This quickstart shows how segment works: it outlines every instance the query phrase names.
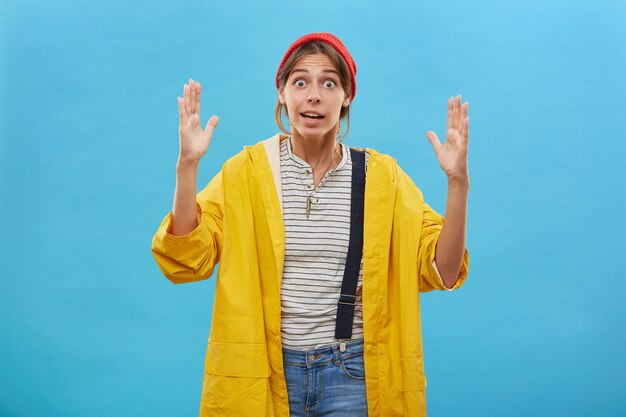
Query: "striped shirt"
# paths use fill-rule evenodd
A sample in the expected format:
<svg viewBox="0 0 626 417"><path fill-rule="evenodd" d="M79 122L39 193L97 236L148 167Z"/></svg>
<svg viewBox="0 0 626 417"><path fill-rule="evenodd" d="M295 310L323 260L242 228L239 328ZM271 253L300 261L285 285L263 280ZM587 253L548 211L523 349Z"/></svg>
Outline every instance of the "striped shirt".
<svg viewBox="0 0 626 417"><path fill-rule="evenodd" d="M281 329L283 346L290 349L305 350L336 343L334 336L338 301L347 257L350 233L350 221L352 164L350 151L347 145L341 143L343 154L342 159L337 166L329 171L315 189L312 168L308 163L293 153L290 138L280 142L280 152L283 195L283 213L286 243L284 267L281 285ZM356 294L355 314L353 324L352 339L363 339L362 300L361 294L362 282L362 260ZM312 199L309 217L305 214L309 195ZM366 166L368 157L366 152Z"/></svg>

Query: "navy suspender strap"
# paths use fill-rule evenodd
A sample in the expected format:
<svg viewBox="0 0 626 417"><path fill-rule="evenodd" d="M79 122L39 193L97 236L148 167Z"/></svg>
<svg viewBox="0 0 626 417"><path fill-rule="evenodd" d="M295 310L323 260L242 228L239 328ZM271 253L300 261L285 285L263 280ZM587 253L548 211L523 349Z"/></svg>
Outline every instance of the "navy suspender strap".
<svg viewBox="0 0 626 417"><path fill-rule="evenodd" d="M365 152L350 149L352 161L351 208L349 246L343 280L338 304L335 334L335 339L342 340L340 350L345 351L345 343L342 339L350 339L352 335L352 330L356 300L356 292L363 249L364 200L365 186Z"/></svg>

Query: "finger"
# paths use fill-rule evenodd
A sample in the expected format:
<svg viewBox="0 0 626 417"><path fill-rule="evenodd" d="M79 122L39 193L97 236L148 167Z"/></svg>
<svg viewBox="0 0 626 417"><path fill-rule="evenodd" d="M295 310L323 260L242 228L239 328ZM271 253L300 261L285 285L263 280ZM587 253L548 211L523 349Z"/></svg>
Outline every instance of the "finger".
<svg viewBox="0 0 626 417"><path fill-rule="evenodd" d="M190 84L190 98L191 110L192 114L195 114L196 110L196 86L194 81L190 78L189 82Z"/></svg>
<svg viewBox="0 0 626 417"><path fill-rule="evenodd" d="M469 121L469 117L467 117L467 111L469 106L469 102L465 102L461 107L461 136L467 140L467 135L469 130L468 127Z"/></svg>
<svg viewBox="0 0 626 417"><path fill-rule="evenodd" d="M455 119L456 126L460 131L462 119L461 118L461 96L457 95L455 102Z"/></svg>
<svg viewBox="0 0 626 417"><path fill-rule="evenodd" d="M186 84L185 83L184 90L184 97L185 107L188 117L190 117L192 113L191 112L190 95L189 86Z"/></svg>
<svg viewBox="0 0 626 417"><path fill-rule="evenodd" d="M463 138L467 141L468 141L469 123L469 117L465 117L462 125L461 132L462 138Z"/></svg>
<svg viewBox="0 0 626 417"><path fill-rule="evenodd" d="M448 107L447 124L447 128L449 129L453 127L453 111L454 101L452 97L450 97L448 101Z"/></svg>
<svg viewBox="0 0 626 417"><path fill-rule="evenodd" d="M436 152L441 145L441 144L436 134L432 131L427 131L426 134L426 136L430 142Z"/></svg>
<svg viewBox="0 0 626 417"><path fill-rule="evenodd" d="M187 116L184 104L184 99L183 99L179 97L177 98L179 110L179 121L181 125L186 124L187 120Z"/></svg>
<svg viewBox="0 0 626 417"><path fill-rule="evenodd" d="M200 83L196 83L197 87L196 102L196 110L200 115L200 103L201 87Z"/></svg>
<svg viewBox="0 0 626 417"><path fill-rule="evenodd" d="M454 97L451 97L451 109L450 122L449 129L456 129L456 97L452 96Z"/></svg>

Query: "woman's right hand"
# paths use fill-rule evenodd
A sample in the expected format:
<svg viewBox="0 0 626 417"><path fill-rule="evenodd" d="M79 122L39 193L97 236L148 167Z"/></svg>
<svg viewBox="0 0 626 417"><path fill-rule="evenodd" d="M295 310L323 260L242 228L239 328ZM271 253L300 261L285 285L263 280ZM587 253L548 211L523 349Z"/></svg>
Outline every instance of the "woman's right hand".
<svg viewBox="0 0 626 417"><path fill-rule="evenodd" d="M215 115L210 118L204 130L202 130L200 123L200 102L201 88L200 84L190 79L188 84L184 84L183 98L178 97L178 102L180 122L179 131L180 146L179 163L188 163L197 164L206 152L211 141L213 132L219 121L219 117Z"/></svg>

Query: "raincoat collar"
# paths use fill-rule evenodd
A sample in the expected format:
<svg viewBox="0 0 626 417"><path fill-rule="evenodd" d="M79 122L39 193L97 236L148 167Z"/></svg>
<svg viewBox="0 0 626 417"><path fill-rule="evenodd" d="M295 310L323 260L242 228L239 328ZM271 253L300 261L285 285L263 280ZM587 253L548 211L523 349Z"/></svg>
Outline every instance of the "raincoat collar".
<svg viewBox="0 0 626 417"><path fill-rule="evenodd" d="M255 168L259 169L259 174L263 176L271 173L272 181L275 186L275 196L278 201L269 202L273 206L277 204L282 215L282 183L280 161L280 142L287 139L288 136L278 133L273 136L259 142L255 145L251 146L243 146L247 150L254 162ZM365 148L369 155L369 159L380 153L371 148ZM265 197L274 200L271 196L263 195Z"/></svg>

